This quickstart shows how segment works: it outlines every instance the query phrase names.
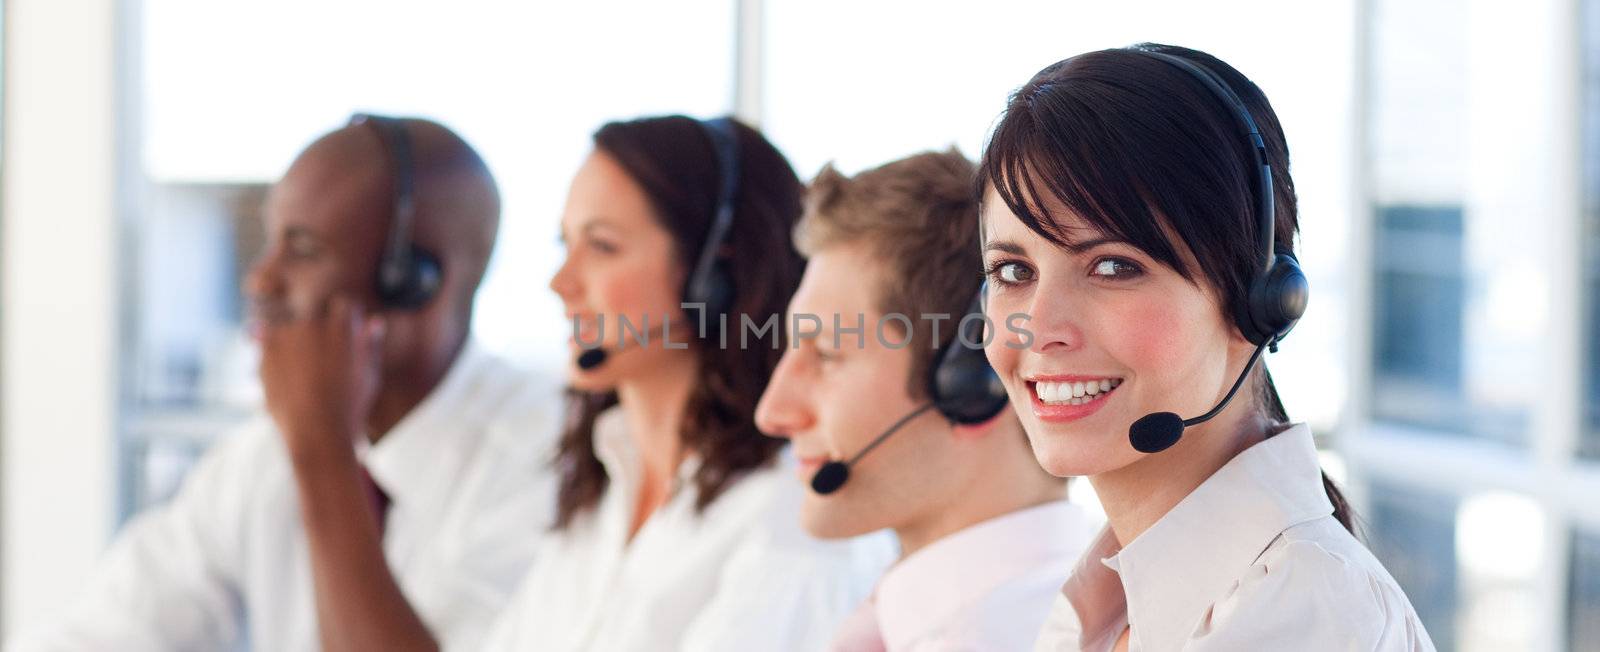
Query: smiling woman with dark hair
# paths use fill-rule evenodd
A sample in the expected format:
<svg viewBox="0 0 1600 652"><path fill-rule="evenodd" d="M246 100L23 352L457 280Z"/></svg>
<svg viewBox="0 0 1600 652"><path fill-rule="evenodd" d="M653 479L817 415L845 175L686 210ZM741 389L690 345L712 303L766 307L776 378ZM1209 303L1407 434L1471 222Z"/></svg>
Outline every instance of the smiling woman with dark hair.
<svg viewBox="0 0 1600 652"><path fill-rule="evenodd" d="M1433 648L1408 600L1388 573L1351 532L1349 511L1338 489L1321 473L1309 426L1291 423L1259 355L1287 333L1304 308L1307 289L1292 255L1298 215L1283 131L1265 95L1238 71L1208 54L1179 47L1148 45L1083 54L1046 67L1014 94L991 139L981 167L982 225L990 318L1027 313L1030 337L997 337L986 349L1024 423L1039 463L1058 476L1088 476L1104 506L1110 525L1079 562L1040 638L1038 649L1227 650L1285 649L1394 650Z"/></svg>

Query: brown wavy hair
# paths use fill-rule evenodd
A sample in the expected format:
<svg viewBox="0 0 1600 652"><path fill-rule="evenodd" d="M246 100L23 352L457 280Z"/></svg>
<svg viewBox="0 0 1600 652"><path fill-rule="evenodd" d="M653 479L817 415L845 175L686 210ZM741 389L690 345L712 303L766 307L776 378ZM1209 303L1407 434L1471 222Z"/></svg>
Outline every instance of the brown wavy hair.
<svg viewBox="0 0 1600 652"><path fill-rule="evenodd" d="M771 315L782 315L803 274L804 262L788 236L802 211L803 185L784 156L756 130L735 120L739 171L732 224L722 253L734 282L734 301L728 317L730 343L743 315L760 325ZM714 323L707 342L691 338L690 345L698 357L698 371L679 430L684 447L702 460L693 480L697 493L696 509L703 510L744 473L770 464L785 442L762 435L753 422L755 407L783 351L785 332L777 327L772 344L717 347ZM713 218L722 176L712 144L698 120L683 116L663 116L608 123L593 134L594 147L613 157L648 196L658 223L672 235L675 258L688 269L705 243ZM610 481L594 450L593 431L597 415L618 403L616 392L587 392L568 388L565 422L554 462L559 476L556 529L567 528L578 515L596 506Z"/></svg>
<svg viewBox="0 0 1600 652"><path fill-rule="evenodd" d="M1217 75L1244 103L1265 142L1274 184L1276 249L1292 254L1298 226L1297 197L1290 172L1288 147L1280 122L1263 92L1235 68L1204 52L1175 46L1147 43L1130 47L1085 53L1047 66L1013 94L980 162L978 191L993 185L1004 202L1028 228L1058 246L1068 243L1066 230L1038 207L1046 192L1101 232L1127 242L1194 283L1198 276L1221 292L1226 315L1242 314L1250 283L1262 265L1254 196L1253 159L1232 109L1193 75L1146 52L1153 51L1180 57ZM1264 365L1254 381L1258 403L1268 417L1282 424L1290 420ZM1341 492L1324 473L1323 483L1337 520L1354 533L1351 509ZM1188 247L1200 267L1194 270L1179 257L1179 246Z"/></svg>

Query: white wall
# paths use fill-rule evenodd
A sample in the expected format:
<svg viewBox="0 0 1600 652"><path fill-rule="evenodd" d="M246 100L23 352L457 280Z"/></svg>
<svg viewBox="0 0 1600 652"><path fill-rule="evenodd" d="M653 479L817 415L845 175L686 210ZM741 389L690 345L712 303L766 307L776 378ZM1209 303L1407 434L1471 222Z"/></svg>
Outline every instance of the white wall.
<svg viewBox="0 0 1600 652"><path fill-rule="evenodd" d="M88 575L112 528L115 474L113 464L116 364L116 267L114 83L116 0L5 0L3 165L0 169L0 399L0 619L0 634L9 634L60 608Z"/></svg>

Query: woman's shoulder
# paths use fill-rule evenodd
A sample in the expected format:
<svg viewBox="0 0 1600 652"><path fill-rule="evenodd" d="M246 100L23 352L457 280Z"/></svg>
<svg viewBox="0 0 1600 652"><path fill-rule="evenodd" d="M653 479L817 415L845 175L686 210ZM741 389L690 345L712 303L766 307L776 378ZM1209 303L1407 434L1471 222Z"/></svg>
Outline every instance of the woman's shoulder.
<svg viewBox="0 0 1600 652"><path fill-rule="evenodd" d="M1363 649L1400 650L1433 650L1433 646L1402 589L1370 551L1330 515L1291 527L1274 539L1223 599L1214 605L1197 633L1204 635L1209 628L1223 640L1232 640L1235 630L1259 630L1250 639L1257 640L1279 627L1288 640L1302 641L1339 646L1349 643ZM1273 613L1273 618L1259 618L1262 613Z"/></svg>
<svg viewBox="0 0 1600 652"><path fill-rule="evenodd" d="M1394 593L1403 598L1397 583L1366 546L1333 517L1327 516L1289 527L1261 553L1251 570L1264 577L1269 574L1290 575L1298 574L1324 583L1312 588L1331 590L1343 589L1380 590L1385 594Z"/></svg>

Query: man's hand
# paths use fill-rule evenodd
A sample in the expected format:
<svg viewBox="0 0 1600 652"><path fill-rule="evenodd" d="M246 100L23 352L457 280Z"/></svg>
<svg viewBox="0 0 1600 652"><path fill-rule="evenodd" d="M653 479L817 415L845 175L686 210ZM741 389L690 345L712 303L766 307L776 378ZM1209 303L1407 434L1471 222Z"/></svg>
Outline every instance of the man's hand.
<svg viewBox="0 0 1600 652"><path fill-rule="evenodd" d="M309 547L320 643L331 652L374 650L438 650L431 633L401 593L383 553L381 530L362 487L352 439L362 434L380 383L381 348L384 328L381 318L369 317L349 298L335 297L315 316L263 325L261 374L268 408L282 433L294 464L302 518Z"/></svg>
<svg viewBox="0 0 1600 652"><path fill-rule="evenodd" d="M366 419L379 387L384 323L380 317L369 317L349 298L335 295L318 313L289 321L268 323L262 327L260 373L268 410L282 433L292 458L301 461L351 452L354 438L364 433Z"/></svg>

